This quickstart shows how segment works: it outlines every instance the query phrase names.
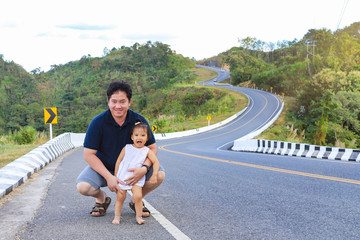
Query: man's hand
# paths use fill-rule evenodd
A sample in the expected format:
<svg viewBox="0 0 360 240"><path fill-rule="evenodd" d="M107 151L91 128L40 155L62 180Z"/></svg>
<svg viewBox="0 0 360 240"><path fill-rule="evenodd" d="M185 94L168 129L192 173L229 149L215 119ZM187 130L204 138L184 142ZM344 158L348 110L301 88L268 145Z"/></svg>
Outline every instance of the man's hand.
<svg viewBox="0 0 360 240"><path fill-rule="evenodd" d="M110 176L110 177L105 180L107 180L107 184L110 191L112 192L116 192L121 189L120 188L118 185L118 183L125 185L125 183L123 182L115 176L113 175Z"/></svg>
<svg viewBox="0 0 360 240"><path fill-rule="evenodd" d="M139 168L134 168L128 169L129 172L133 172L133 175L124 180L126 183L126 185L130 185L132 186L138 182L147 172L147 169L145 167L141 167Z"/></svg>

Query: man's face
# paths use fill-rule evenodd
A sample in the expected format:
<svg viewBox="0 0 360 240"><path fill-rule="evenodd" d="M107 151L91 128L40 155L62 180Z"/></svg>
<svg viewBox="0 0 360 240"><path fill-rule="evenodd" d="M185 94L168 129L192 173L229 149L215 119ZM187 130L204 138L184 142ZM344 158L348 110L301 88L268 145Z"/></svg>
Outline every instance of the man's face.
<svg viewBox="0 0 360 240"><path fill-rule="evenodd" d="M123 91L117 91L111 95L110 99L108 99L108 105L112 115L114 118L115 119L120 119L125 120L126 115L131 103L131 100L128 99L126 93Z"/></svg>

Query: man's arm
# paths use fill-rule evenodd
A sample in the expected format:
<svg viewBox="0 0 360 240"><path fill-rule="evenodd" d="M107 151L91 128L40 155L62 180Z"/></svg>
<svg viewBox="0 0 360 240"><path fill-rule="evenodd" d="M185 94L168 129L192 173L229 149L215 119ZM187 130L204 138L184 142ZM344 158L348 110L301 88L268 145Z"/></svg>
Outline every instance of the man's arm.
<svg viewBox="0 0 360 240"><path fill-rule="evenodd" d="M157 182L159 167L159 162L156 156L152 151L153 150L149 150L148 155L148 159L150 159L153 165L153 172L151 178L149 180L151 185L152 184L156 184Z"/></svg>
<svg viewBox="0 0 360 240"><path fill-rule="evenodd" d="M84 148L84 158L91 168L104 177L107 182L109 190L113 192L117 191L118 187L119 188L117 184L118 184L119 180L115 176L110 173L101 161L96 155L97 150L90 149L88 148Z"/></svg>
<svg viewBox="0 0 360 240"><path fill-rule="evenodd" d="M147 146L151 151L152 149L152 151L156 156L158 152L157 149L156 143L154 143L148 146Z"/></svg>
<svg viewBox="0 0 360 240"><path fill-rule="evenodd" d="M152 144L148 146L147 146L155 155L156 157L158 150L157 152L157 148L156 143L154 143ZM152 164L152 163L147 157L146 160L145 159L144 164L150 167Z"/></svg>

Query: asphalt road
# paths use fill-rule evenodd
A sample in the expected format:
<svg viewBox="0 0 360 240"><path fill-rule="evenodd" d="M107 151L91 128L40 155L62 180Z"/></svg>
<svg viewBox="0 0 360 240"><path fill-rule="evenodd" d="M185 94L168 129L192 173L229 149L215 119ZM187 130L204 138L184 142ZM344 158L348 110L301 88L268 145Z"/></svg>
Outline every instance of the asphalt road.
<svg viewBox="0 0 360 240"><path fill-rule="evenodd" d="M41 179L41 174L31 183L44 182L44 192L39 194L40 204L32 218L25 219L26 226L16 230L18 239L172 239L340 239L358 239L360 235L359 223L360 211L358 204L360 200L360 164L355 162L347 162L227 151L230 142L256 129L272 117L279 104L271 94L251 89L234 88L247 94L251 103L246 112L230 124L209 132L181 138L157 141L159 148L158 158L166 170L166 179L161 186L144 199L151 206L153 215L141 227L135 223L134 214L127 205L128 197L124 206L122 223L115 227L111 223L114 213L114 202L110 205L107 216L100 218L91 217L89 213L93 204L92 200L77 193L75 185L76 178L85 165L81 148L70 153L58 162L53 175ZM4 217L8 216L10 201L0 209ZM30 188L12 197L21 199L23 194L34 191ZM22 214L24 202L18 204L18 213ZM115 201L115 194L108 193ZM34 205L29 199L25 204Z"/></svg>

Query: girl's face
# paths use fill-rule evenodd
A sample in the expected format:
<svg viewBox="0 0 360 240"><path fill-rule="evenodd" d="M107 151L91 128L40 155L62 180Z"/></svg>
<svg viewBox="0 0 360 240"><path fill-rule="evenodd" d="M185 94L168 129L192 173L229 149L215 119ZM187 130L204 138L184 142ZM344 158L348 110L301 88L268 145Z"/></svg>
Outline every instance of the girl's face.
<svg viewBox="0 0 360 240"><path fill-rule="evenodd" d="M135 147L140 148L144 147L146 142L147 142L148 138L146 129L139 127L138 127L134 129L132 134L131 136L131 140L132 138Z"/></svg>

